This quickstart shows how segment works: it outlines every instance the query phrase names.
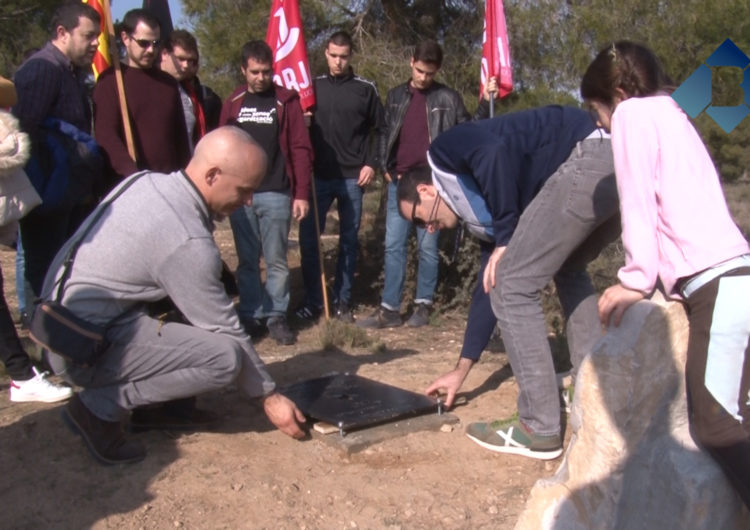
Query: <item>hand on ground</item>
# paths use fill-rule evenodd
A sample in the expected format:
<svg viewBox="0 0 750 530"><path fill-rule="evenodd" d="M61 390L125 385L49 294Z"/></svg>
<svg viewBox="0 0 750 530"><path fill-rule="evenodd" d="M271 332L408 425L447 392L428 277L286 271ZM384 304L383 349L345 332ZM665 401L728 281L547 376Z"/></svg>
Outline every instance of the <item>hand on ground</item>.
<svg viewBox="0 0 750 530"><path fill-rule="evenodd" d="M299 439L305 437L305 432L301 429L300 425L305 423L306 419L304 415L291 400L279 393L273 393L265 397L263 404L265 412L270 421L280 430L286 434L294 438Z"/></svg>

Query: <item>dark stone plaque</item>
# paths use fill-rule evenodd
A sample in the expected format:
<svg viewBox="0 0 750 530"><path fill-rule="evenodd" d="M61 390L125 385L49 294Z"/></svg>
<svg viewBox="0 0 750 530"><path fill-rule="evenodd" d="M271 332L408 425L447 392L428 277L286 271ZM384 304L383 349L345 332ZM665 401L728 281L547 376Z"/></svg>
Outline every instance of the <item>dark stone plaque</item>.
<svg viewBox="0 0 750 530"><path fill-rule="evenodd" d="M415 416L431 413L438 414L438 405L435 400L425 395L413 392L355 375L347 374L334 374L322 377L303 381L284 387L280 392L292 400L303 413L309 418L326 422L337 427L343 431L348 431Z"/></svg>

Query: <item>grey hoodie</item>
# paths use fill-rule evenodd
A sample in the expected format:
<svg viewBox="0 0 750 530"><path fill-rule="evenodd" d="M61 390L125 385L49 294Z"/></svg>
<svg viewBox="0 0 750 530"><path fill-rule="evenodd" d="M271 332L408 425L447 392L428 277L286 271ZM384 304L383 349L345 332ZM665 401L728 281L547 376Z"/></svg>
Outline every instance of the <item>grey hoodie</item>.
<svg viewBox="0 0 750 530"><path fill-rule="evenodd" d="M274 390L275 386L242 326L220 279L222 264L220 253L213 238L213 221L205 201L193 184L181 170L170 174L146 173L136 182L111 204L85 237L77 252L62 300L64 305L82 318L96 324L106 324L116 318L122 323L135 318L144 311L146 303L160 300L168 296L193 326L234 338L241 343L245 355L237 385L250 397L265 395ZM68 248L92 222L94 212L56 255L46 277L43 292L45 299L56 298L56 280L62 272L61 265Z"/></svg>

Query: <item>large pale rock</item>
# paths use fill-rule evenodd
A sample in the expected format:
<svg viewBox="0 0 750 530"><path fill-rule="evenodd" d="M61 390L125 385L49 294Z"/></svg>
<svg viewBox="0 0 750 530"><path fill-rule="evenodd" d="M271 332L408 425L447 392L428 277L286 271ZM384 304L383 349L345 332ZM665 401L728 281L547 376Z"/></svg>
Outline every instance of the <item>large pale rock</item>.
<svg viewBox="0 0 750 530"><path fill-rule="evenodd" d="M557 529L656 529L679 528L705 530L750 528L750 515L714 461L696 447L689 433L684 384L684 371L688 326L682 305L661 301L642 301L628 310L620 327L611 329L581 365L577 379L570 423L573 433L563 461L555 476L537 482L516 525L517 530Z"/></svg>

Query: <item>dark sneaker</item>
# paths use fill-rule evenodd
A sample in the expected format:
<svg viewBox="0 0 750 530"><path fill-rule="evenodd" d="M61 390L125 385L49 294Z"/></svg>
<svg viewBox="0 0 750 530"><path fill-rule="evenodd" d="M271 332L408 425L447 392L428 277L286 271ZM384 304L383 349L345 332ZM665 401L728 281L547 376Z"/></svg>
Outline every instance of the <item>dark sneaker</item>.
<svg viewBox="0 0 750 530"><path fill-rule="evenodd" d="M142 460L146 455L145 447L141 443L127 438L120 423L101 420L88 410L76 394L70 400L62 412L63 419L74 433L81 436L92 456L101 463L111 465L117 464L132 463Z"/></svg>
<svg viewBox="0 0 750 530"><path fill-rule="evenodd" d="M219 421L219 416L210 411L196 408L196 399L192 397L165 402L156 406L138 407L132 411L130 419L129 428L131 432L141 432L149 430L190 431L206 430L216 425Z"/></svg>
<svg viewBox="0 0 750 530"><path fill-rule="evenodd" d="M510 420L500 420L489 423L472 423L467 428L466 433L469 438L481 446L496 452L514 454L544 460L554 459L562 454L562 441L559 435L537 435L528 430L517 418Z"/></svg>
<svg viewBox="0 0 750 530"><path fill-rule="evenodd" d="M285 317L280 316L278 317L273 317L268 319L267 325L270 337L274 339L278 344L285 345L290 345L296 342L295 336L289 328Z"/></svg>
<svg viewBox="0 0 750 530"><path fill-rule="evenodd" d="M357 323L358 327L370 329L377 329L398 327L403 324L399 312L394 310L390 310L381 305L369 316Z"/></svg>
<svg viewBox="0 0 750 530"><path fill-rule="evenodd" d="M322 308L312 306L308 305L303 305L295 311L294 315L298 319L303 321L314 322L318 320L322 312Z"/></svg>
<svg viewBox="0 0 750 530"><path fill-rule="evenodd" d="M420 303L416 305L413 313L406 323L410 327L421 327L429 324L429 322L431 311L431 305Z"/></svg>
<svg viewBox="0 0 750 530"><path fill-rule="evenodd" d="M266 326L262 320L254 318L246 318L240 317L240 321L246 332L250 335L252 339L257 340L261 339L267 334L268 330Z"/></svg>
<svg viewBox="0 0 750 530"><path fill-rule="evenodd" d="M347 302L341 301L335 304L335 311L334 309L335 318L343 322L348 323L354 323L355 321L353 314Z"/></svg>

